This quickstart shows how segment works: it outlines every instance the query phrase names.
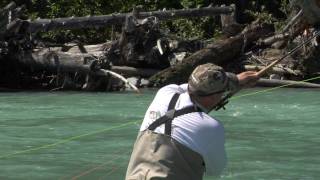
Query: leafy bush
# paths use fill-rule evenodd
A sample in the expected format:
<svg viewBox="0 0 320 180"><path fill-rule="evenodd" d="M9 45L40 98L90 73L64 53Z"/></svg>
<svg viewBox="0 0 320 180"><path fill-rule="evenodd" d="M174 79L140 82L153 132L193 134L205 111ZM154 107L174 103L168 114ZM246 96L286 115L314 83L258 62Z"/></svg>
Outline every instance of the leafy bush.
<svg viewBox="0 0 320 180"><path fill-rule="evenodd" d="M269 21L276 22L278 17L273 15L285 11L289 0L283 0L279 1L273 0L258 0L254 1L244 0L240 1L236 0L107 0L109 1L103 0L16 0L15 2L19 5L25 4L27 8L26 13L30 19L43 18L52 18L78 16L96 15L109 14L117 12L119 13L130 12L135 5L142 5L145 11L151 11L165 8L169 10L170 9L193 8L209 6L211 3L213 6L217 5L234 3L238 6L241 5L250 10L252 16L260 16ZM219 19L211 17L207 17L205 18L200 18L182 19L162 22L162 26L169 29L172 32L182 38L211 38L220 31L219 24ZM61 30L41 33L41 37L42 37L49 41L64 43L69 41L76 40L88 43L94 43L103 42L110 38L111 28L107 27L105 28L93 29ZM10 2L10 0L2 0L0 3L1 8ZM266 9L260 8L262 7L266 7ZM118 30L122 28L117 27Z"/></svg>

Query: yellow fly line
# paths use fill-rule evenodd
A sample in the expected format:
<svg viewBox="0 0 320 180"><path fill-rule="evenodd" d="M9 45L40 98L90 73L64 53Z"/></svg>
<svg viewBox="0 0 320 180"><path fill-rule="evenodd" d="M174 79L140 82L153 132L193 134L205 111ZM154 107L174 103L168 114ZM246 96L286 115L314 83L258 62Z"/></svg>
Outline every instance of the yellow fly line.
<svg viewBox="0 0 320 180"><path fill-rule="evenodd" d="M287 87L291 85L296 84L300 82L306 82L318 79L320 79L320 76L316 77L300 81L298 81L294 83L283 85L277 87L269 88L264 90L258 91L251 93L241 95L233 97L230 98L230 100L236 99L248 96L250 96L254 95L268 92L279 89L285 87Z"/></svg>
<svg viewBox="0 0 320 180"><path fill-rule="evenodd" d="M102 129L92 132L91 132L84 134L76 136L71 137L66 139L61 140L55 143L45 145L37 147L24 150L15 152L13 153L2 156L0 156L0 159L2 159L10 157L17 155L26 153L39 150L41 149L45 149L52 148L61 144L64 144L74 140L89 136L95 135L101 133L113 130L122 128L132 124L138 123L140 121L135 121L133 122L129 122L113 127Z"/></svg>
<svg viewBox="0 0 320 180"><path fill-rule="evenodd" d="M0 159L8 158L13 156L31 152L34 151L40 150L41 149L45 149L52 148L56 146L70 142L74 140L89 136L95 135L101 133L117 129L138 123L142 120L137 120L139 121L128 122L114 127L108 128L103 129L76 136L71 137L66 139L61 140L55 143L45 145L20 151L19 151L9 154L1 156L0 155ZM286 84L288 85L277 86L279 87L269 88L264 90L258 91L251 93L241 95L230 98L232 100L248 96L269 92L274 90L292 85L293 84ZM320 76L319 76L317 77L316 77L304 80L298 82L304 82L320 79Z"/></svg>

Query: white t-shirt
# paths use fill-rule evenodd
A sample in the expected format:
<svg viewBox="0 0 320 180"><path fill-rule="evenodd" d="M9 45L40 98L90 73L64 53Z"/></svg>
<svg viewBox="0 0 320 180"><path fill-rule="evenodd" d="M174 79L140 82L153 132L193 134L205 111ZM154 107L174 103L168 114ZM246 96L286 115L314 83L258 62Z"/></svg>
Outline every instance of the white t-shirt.
<svg viewBox="0 0 320 180"><path fill-rule="evenodd" d="M208 115L208 114L201 112L194 112L177 117L172 122L172 132L171 134L172 138L201 155L206 165L206 174L219 176L225 167L227 159L224 144L225 140L224 135L224 129L221 123ZM178 110L193 104L187 91L187 84L177 85L172 84L161 88L157 93L153 101L146 112L140 131L146 130L152 122L164 115L167 111L169 103L174 94L177 93L181 94L176 104L175 109ZM155 129L154 132L164 134L164 124Z"/></svg>

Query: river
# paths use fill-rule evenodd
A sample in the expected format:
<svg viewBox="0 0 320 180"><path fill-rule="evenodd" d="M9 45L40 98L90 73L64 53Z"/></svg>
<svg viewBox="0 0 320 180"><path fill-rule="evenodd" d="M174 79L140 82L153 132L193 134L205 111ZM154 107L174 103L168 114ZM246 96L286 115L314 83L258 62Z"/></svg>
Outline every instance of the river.
<svg viewBox="0 0 320 180"><path fill-rule="evenodd" d="M124 179L127 163L144 113L157 90L145 90L141 96L130 92L122 93L93 93L71 92L34 92L0 93L0 180L21 179L61 179L96 179L119 180ZM320 179L320 91L303 89L278 89L266 92L265 89L250 89L242 92L227 105L227 109L210 113L223 123L226 131L226 146L228 157L228 166L221 179L251 180L315 180ZM205 177L206 180L216 179L212 177Z"/></svg>

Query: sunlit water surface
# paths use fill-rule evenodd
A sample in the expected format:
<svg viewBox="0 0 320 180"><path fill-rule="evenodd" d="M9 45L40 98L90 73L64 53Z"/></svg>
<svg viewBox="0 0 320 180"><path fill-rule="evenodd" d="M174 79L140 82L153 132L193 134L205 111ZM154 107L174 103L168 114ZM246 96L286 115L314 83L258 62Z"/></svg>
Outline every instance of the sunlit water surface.
<svg viewBox="0 0 320 180"><path fill-rule="evenodd" d="M96 179L119 180L124 179L127 164L137 132L145 111L156 92L155 90L147 90L141 95L130 93L86 93L70 92L48 93L29 92L15 93L0 93L0 180L15 179ZM305 180L320 180L320 90L292 89L281 89L272 91L236 98L232 100L225 111L212 112L211 115L223 122L226 132L226 147L228 155L228 167L221 179L251 180L280 180L284 179ZM265 89L252 89L241 92L238 96L250 93ZM205 177L206 180L216 179L212 177Z"/></svg>

